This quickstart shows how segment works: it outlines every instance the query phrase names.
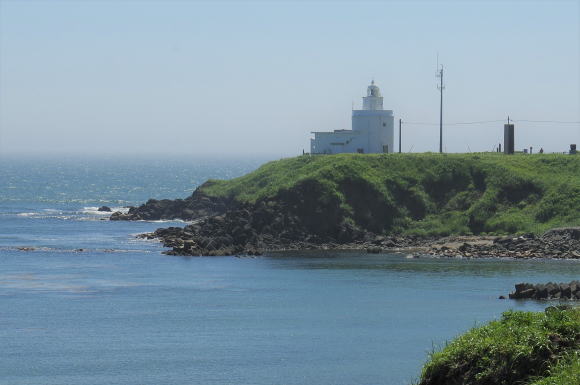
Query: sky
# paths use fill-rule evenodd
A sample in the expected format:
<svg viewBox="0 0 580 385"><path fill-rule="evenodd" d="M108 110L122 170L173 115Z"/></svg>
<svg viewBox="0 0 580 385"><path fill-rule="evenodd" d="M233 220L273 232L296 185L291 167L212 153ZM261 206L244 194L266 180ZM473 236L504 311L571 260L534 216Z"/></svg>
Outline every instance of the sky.
<svg viewBox="0 0 580 385"><path fill-rule="evenodd" d="M438 151L439 94L436 76L437 56L444 67L444 148L446 152L492 151L503 139L503 122L508 116L516 122L516 150L531 146L550 152L565 152L571 144L580 142L580 1L419 1L223 2L134 0L64 1L0 0L0 155L61 154L131 155L138 154L187 154L203 156L255 155L277 157L297 155L309 150L310 132L350 128L352 103L357 110L372 78L381 89L385 108L393 110L396 123L402 118L402 152ZM477 125L463 122L495 121Z"/></svg>

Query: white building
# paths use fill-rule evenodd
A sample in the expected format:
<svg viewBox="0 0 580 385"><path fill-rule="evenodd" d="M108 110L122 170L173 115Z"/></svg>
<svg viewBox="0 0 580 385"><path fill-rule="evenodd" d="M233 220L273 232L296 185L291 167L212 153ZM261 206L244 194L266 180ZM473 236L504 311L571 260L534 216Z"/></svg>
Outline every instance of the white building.
<svg viewBox="0 0 580 385"><path fill-rule="evenodd" d="M383 153L394 152L394 119L392 110L383 110L383 98L378 87L372 81L367 90L367 96L363 98L363 110L352 110L352 130L335 130L332 132L312 132L314 137L311 141L311 154L361 153Z"/></svg>

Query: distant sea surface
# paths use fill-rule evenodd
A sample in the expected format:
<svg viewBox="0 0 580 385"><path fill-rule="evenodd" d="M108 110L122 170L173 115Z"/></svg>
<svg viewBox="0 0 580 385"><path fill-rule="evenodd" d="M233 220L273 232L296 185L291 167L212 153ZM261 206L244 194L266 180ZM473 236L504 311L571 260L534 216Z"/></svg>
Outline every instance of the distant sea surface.
<svg viewBox="0 0 580 385"><path fill-rule="evenodd" d="M184 198L208 178L232 178L257 168L265 159L196 159L190 158L94 159L4 158L0 158L0 384L21 385L187 384L220 385L312 384L323 385L407 384L416 379L431 349L476 325L497 317L507 309L542 310L547 303L499 300L497 296L507 294L517 282L569 281L580 276L580 264L573 261L514 261L407 258L403 255L325 252L273 254L255 258L216 257L184 258L163 255L160 243L134 238L136 234L171 225L184 226L179 222L110 222L96 209L104 204L116 209L139 204L150 198Z"/></svg>

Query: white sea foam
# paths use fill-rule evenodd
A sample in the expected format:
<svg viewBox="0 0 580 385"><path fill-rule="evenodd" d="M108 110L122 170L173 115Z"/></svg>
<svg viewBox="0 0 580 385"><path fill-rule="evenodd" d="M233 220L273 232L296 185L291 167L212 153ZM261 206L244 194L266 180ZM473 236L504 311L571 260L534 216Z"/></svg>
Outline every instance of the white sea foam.
<svg viewBox="0 0 580 385"><path fill-rule="evenodd" d="M83 207L78 213L88 215L88 217L80 218L80 220L96 220L104 218L110 216L114 212L118 211L122 213L127 213L130 208L124 207L110 207L112 211L98 211L99 207L91 206L87 207Z"/></svg>
<svg viewBox="0 0 580 385"><path fill-rule="evenodd" d="M66 213L61 210L53 209L41 209L40 211L34 212L27 212L17 213L16 216L23 217L44 218L60 218L64 216L62 215Z"/></svg>
<svg viewBox="0 0 580 385"><path fill-rule="evenodd" d="M122 207L111 207L111 212L105 211L98 211L99 207L95 207L91 206L89 207L83 207L83 208L80 212L84 214L99 215L109 215L113 212L119 211L124 213L128 211L128 208Z"/></svg>
<svg viewBox="0 0 580 385"><path fill-rule="evenodd" d="M23 217L31 217L37 215L38 215L38 213L30 212L24 212L22 213L15 214L18 216Z"/></svg>
<svg viewBox="0 0 580 385"><path fill-rule="evenodd" d="M187 221L180 219L172 219L168 220L168 219L163 220L159 219L161 220L143 220L143 222L158 223L169 223L173 222L180 223L189 223L189 221Z"/></svg>
<svg viewBox="0 0 580 385"><path fill-rule="evenodd" d="M43 212L48 213L61 213L61 210L49 208L44 208L46 209L42 209Z"/></svg>

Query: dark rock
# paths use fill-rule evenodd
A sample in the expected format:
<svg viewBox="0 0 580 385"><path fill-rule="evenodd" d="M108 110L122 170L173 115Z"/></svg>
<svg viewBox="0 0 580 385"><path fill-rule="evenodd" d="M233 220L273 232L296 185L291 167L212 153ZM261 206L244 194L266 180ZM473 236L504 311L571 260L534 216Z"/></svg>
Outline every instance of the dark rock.
<svg viewBox="0 0 580 385"><path fill-rule="evenodd" d="M548 283L547 287L548 293L551 296L555 294L560 291L560 288L556 285L552 283Z"/></svg>
<svg viewBox="0 0 580 385"><path fill-rule="evenodd" d="M469 249L471 245L467 243L463 243L458 249L460 252L464 252L468 250Z"/></svg>
<svg viewBox="0 0 580 385"><path fill-rule="evenodd" d="M389 240L384 243L385 248L386 247L391 248L398 247L397 243L396 242L392 240Z"/></svg>
<svg viewBox="0 0 580 385"><path fill-rule="evenodd" d="M541 238L545 240L555 240L560 241L564 239L580 240L580 227L566 227L564 228L560 228L552 229L543 234Z"/></svg>
<svg viewBox="0 0 580 385"><path fill-rule="evenodd" d="M222 214L227 210L236 206L236 203L226 198L208 197L198 188L190 197L183 199L167 200L169 199L160 200L150 199L144 204L138 207L130 207L127 214L117 213L113 213L110 218L112 220L149 220L172 219L193 220ZM207 181L205 185L211 183Z"/></svg>
<svg viewBox="0 0 580 385"><path fill-rule="evenodd" d="M563 284L561 287L561 292L563 297L566 298L571 299L572 293L571 288L571 284Z"/></svg>
<svg viewBox="0 0 580 385"><path fill-rule="evenodd" d="M102 206L98 208L98 211L101 212L110 212L112 211L110 207L106 206Z"/></svg>
<svg viewBox="0 0 580 385"><path fill-rule="evenodd" d="M560 299L560 298L573 300L580 299L580 290L575 294L573 290L577 288L578 286L575 281L568 283L561 283L557 284L550 282L546 284L538 284L520 283L515 285L515 291L509 294L509 298L514 299L535 299L539 300L554 299Z"/></svg>
<svg viewBox="0 0 580 385"><path fill-rule="evenodd" d="M547 299L549 295L547 287L546 288L545 286L538 290L537 291L535 297L537 299Z"/></svg>
<svg viewBox="0 0 580 385"><path fill-rule="evenodd" d="M109 219L114 221L115 220L136 220L136 217L123 213L119 212L114 212L110 217Z"/></svg>
<svg viewBox="0 0 580 385"><path fill-rule="evenodd" d="M518 283L520 284L516 284L515 287L516 291L519 292L529 289L533 287L533 285L528 283Z"/></svg>
<svg viewBox="0 0 580 385"><path fill-rule="evenodd" d="M535 293L535 289L531 288L529 289L523 290L520 294L520 298L524 298L528 299L529 298L533 298L533 297Z"/></svg>

